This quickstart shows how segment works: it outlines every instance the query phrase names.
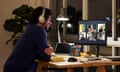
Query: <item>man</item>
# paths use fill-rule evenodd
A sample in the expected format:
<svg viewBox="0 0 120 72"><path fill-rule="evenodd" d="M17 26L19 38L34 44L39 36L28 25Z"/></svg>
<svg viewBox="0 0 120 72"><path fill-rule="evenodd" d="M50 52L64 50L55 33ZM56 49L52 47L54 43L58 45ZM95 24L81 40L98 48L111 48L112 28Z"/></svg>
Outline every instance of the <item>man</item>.
<svg viewBox="0 0 120 72"><path fill-rule="evenodd" d="M36 59L43 61L50 61L51 54L53 50L51 46L49 45L46 34L46 29L48 29L51 24L51 11L49 9L42 7L38 7L35 9L34 10L31 15L31 19L30 23L27 27L25 31L23 33L21 37L15 46L14 50L13 51L6 61L4 65L4 72L28 72L35 60Z"/></svg>

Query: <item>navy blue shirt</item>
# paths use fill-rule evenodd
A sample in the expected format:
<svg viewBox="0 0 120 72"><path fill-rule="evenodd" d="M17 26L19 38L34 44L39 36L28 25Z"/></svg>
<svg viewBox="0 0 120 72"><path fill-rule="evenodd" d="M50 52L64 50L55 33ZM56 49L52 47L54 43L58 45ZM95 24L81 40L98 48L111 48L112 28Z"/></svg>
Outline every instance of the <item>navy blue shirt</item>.
<svg viewBox="0 0 120 72"><path fill-rule="evenodd" d="M30 67L34 60L35 58L36 60L36 58L41 60L50 61L50 56L44 53L44 49L48 47L48 42L46 36L46 32L44 28L45 27L41 27L36 25L29 25L26 29L22 36L21 37L18 41L13 51L7 60L4 66L4 72L27 72L27 71Z"/></svg>

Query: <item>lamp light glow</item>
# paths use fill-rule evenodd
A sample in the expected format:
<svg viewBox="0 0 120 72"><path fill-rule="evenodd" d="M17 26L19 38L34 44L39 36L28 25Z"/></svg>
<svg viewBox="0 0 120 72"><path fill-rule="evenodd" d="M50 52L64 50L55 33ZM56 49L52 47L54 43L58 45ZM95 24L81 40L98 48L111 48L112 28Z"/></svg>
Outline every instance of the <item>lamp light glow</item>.
<svg viewBox="0 0 120 72"><path fill-rule="evenodd" d="M55 19L58 21L68 21L69 19L70 18L60 17Z"/></svg>

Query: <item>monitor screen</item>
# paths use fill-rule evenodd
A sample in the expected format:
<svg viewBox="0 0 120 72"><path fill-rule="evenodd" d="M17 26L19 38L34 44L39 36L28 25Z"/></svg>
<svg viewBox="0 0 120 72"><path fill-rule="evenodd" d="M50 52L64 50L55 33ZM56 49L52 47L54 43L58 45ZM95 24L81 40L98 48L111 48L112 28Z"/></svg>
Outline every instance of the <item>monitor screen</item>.
<svg viewBox="0 0 120 72"><path fill-rule="evenodd" d="M78 33L79 31L78 38L78 43L84 45L100 45L105 46L107 43L106 44L107 40L106 29L106 25L107 21L105 20L86 20L84 21L79 21L79 28L77 29L79 29Z"/></svg>

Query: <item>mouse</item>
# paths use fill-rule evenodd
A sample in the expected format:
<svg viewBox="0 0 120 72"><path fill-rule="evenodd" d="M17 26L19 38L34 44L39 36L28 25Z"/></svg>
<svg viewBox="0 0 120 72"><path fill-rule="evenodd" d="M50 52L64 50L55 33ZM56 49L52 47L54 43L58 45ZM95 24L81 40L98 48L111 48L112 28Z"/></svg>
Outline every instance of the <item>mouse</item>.
<svg viewBox="0 0 120 72"><path fill-rule="evenodd" d="M73 57L69 57L71 58L68 58L68 62L77 62L77 59Z"/></svg>

